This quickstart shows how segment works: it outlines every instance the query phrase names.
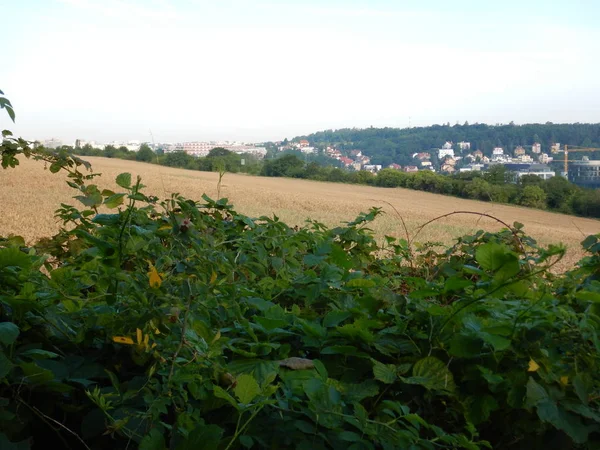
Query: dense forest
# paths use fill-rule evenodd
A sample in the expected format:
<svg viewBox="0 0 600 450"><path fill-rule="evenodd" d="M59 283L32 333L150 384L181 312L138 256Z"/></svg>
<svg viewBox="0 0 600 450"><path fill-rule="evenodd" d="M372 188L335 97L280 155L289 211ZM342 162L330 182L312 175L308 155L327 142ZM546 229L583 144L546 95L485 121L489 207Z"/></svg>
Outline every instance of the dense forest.
<svg viewBox="0 0 600 450"><path fill-rule="evenodd" d="M364 129L352 128L320 131L309 135L295 137L294 142L304 139L317 146L334 145L343 150L359 149L372 158L372 163L386 166L392 163L396 163L404 165L412 162L412 154L441 147L446 141L459 142L463 141L470 142L472 150L478 149L489 155L494 147L501 147L510 152L518 145L529 146L536 142L541 143L543 152L548 152L553 143L590 147L600 147L600 124L556 124L548 122L544 124L507 125L467 124L450 126L450 124L408 128L368 128ZM591 157L600 157L599 153Z"/></svg>

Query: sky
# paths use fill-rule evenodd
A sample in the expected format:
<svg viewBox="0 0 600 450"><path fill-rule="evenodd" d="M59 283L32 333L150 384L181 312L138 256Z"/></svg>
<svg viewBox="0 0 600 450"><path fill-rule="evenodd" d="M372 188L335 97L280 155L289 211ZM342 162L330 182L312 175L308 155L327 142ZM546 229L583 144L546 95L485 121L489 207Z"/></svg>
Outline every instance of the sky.
<svg viewBox="0 0 600 450"><path fill-rule="evenodd" d="M448 123L600 122L600 2L596 0L505 0L501 1L441 0L217 0L0 0L0 88L12 102L18 118L13 125L6 114L0 114L0 126L28 139L95 140L100 142L131 140L166 142L229 140L253 142L282 139L326 129L350 127L404 127Z"/></svg>

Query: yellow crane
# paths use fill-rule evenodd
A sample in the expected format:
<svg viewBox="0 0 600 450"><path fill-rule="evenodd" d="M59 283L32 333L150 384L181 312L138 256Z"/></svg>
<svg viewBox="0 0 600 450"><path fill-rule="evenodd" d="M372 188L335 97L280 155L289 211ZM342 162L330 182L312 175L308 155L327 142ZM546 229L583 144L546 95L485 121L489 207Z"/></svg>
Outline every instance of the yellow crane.
<svg viewBox="0 0 600 450"><path fill-rule="evenodd" d="M568 153L571 152L587 152L600 151L600 148L591 148L571 146L576 148L573 148L569 149L567 144L566 146L565 144L564 153L564 167L565 177L568 172L568 162L573 162L577 160L568 160Z"/></svg>

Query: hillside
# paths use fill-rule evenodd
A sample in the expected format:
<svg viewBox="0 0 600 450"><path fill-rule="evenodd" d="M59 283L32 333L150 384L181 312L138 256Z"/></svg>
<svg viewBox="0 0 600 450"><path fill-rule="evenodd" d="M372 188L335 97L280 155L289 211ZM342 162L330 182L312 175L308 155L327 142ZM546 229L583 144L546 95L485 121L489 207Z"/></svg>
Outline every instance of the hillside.
<svg viewBox="0 0 600 450"><path fill-rule="evenodd" d="M334 226L353 219L361 212L366 212L372 206L382 207L387 213L375 221L373 227L379 237L385 234L403 237L404 233L399 219L389 203L402 215L412 233L422 224L435 217L457 210L474 211L491 214L508 223L518 221L525 224L525 231L544 244L563 242L569 246L569 251L562 265L563 269L572 265L582 256L580 243L585 236L598 232L599 221L531 209L455 198L400 188L392 189L281 178L258 177L226 173L221 188L221 196L229 198L239 211L250 216L276 215L291 225L301 225L309 218ZM3 172L0 178L0 236L12 233L22 235L30 241L43 236L50 236L58 230L58 224L52 215L61 202L77 204L71 197L75 194L60 177L52 174L39 163L24 160L16 169ZM190 198L199 199L204 192L213 198L217 197L218 174L214 173L171 168L137 162L87 156L95 172L103 173L96 183L115 190L114 178L124 170L141 176L148 192L165 199L174 191ZM453 238L480 229L494 231L499 229L497 223L487 219L476 220L471 216L453 216L428 226L419 235L417 241L436 241L451 242Z"/></svg>
<svg viewBox="0 0 600 450"><path fill-rule="evenodd" d="M401 128L368 128L364 129L352 128L320 131L309 135L296 137L292 141L307 140L311 145L320 146L334 145L343 151L358 149L371 158L371 163L386 166L393 163L404 165L411 163L413 154L440 148L446 142L471 142L471 151L480 150L489 157L495 147L502 147L507 152L512 153L517 146L522 146L530 153L532 144L540 142L542 152L550 153L550 146L555 143L589 147L600 147L600 124L558 124L548 123L544 124L506 125L466 124L460 125L436 125L425 127Z"/></svg>

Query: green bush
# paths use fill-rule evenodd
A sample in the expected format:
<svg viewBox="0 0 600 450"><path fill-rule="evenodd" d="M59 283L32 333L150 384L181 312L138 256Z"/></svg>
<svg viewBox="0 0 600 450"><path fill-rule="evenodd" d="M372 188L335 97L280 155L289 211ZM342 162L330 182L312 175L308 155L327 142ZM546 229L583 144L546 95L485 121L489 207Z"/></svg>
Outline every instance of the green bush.
<svg viewBox="0 0 600 450"><path fill-rule="evenodd" d="M600 443L600 352L598 304L600 300L600 244L595 236L583 241L589 255L571 272L554 276L552 268L565 252L561 247L541 248L523 233L519 224L497 233L478 232L441 251L388 237L381 246L367 226L382 212L377 208L340 227L329 228L312 220L299 230L270 217L251 218L236 212L226 199L195 201L175 196L163 201L145 195L140 180L133 182L129 174L118 175L119 192L103 190L75 174L70 179L82 208L62 205L56 214L66 225L59 235L28 248L18 236L0 240L0 417L1 448L57 447L62 448L218 449L267 448L325 449L550 448L596 448ZM56 163L69 168L70 158ZM96 212L101 205L111 212Z"/></svg>

